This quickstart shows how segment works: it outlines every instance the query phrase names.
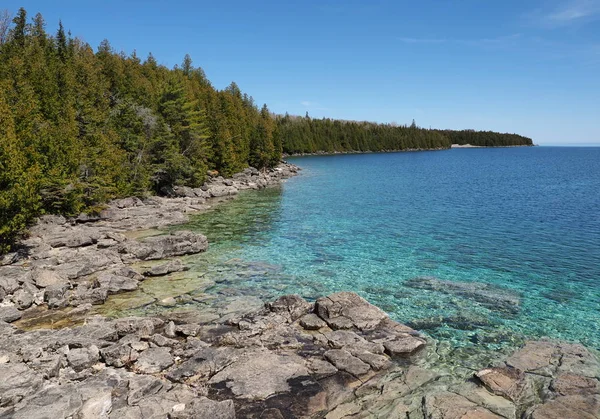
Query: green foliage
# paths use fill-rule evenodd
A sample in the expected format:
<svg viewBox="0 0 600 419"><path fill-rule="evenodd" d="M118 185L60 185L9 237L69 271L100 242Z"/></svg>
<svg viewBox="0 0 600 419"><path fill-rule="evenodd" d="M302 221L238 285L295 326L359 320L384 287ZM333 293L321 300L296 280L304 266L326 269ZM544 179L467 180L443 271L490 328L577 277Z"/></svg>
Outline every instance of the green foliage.
<svg viewBox="0 0 600 419"><path fill-rule="evenodd" d="M15 238L26 226L29 221L36 215L40 208L40 198L37 192L37 186L39 175L39 170L37 166L28 166L25 148L16 136L14 120L11 115L9 107L2 93L5 87L0 83L0 226L0 253L7 251Z"/></svg>
<svg viewBox="0 0 600 419"><path fill-rule="evenodd" d="M452 144L464 145L468 144L476 146L501 146L529 146L533 145L532 139L520 135L507 133L505 134L489 131L483 131L465 130L457 131L445 130L440 132L445 136L449 138Z"/></svg>
<svg viewBox="0 0 600 419"><path fill-rule="evenodd" d="M459 131L425 129L418 127L413 119L411 126L400 126L393 124L379 124L367 122L343 121L328 119L311 119L308 114L304 117L294 117L287 115L275 118L277 124L274 144L281 142L283 152L290 154L325 152L368 152L435 149L449 148L453 144L466 144L488 146L532 145L532 139L514 134L504 134L492 132L481 132L469 130Z"/></svg>
<svg viewBox="0 0 600 419"><path fill-rule="evenodd" d="M37 216L43 213L77 214L82 211L94 211L111 198L160 192L162 187L176 185L201 186L208 170L216 170L227 176L250 165L251 143L260 139L260 152L253 153L252 163L261 168L277 164L281 157L280 148L273 145L273 120L261 113L250 98L233 83L223 91L216 90L207 79L202 69L193 67L191 57L186 55L180 68L169 69L158 64L151 53L143 64L134 52L130 57L114 51L107 40L102 41L96 53L88 44L72 38L60 22L56 36L46 34L44 18L38 13L29 24L26 10L20 8L0 46L0 252L7 251L15 238Z"/></svg>
<svg viewBox="0 0 600 419"><path fill-rule="evenodd" d="M303 117L293 117L287 115L277 118L277 138L282 144L282 151L289 154L325 152L367 152L430 149L440 149L450 147L450 141L443 135L437 131L418 128L414 123L409 127L390 124L379 124L367 122L345 121L326 119L312 119L307 115Z"/></svg>

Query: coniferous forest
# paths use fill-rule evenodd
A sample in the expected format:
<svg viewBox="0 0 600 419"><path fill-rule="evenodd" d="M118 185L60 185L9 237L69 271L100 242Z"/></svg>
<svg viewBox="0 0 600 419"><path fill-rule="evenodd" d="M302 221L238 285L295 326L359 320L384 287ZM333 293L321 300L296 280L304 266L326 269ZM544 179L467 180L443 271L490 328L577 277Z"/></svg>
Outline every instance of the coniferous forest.
<svg viewBox="0 0 600 419"><path fill-rule="evenodd" d="M55 34L48 34L41 14L29 17L23 8L13 16L0 12L0 252L8 250L15 238L35 217L45 213L74 214L97 211L105 201L118 197L158 193L164 186L177 185L199 186L203 183L208 170L215 170L226 177L251 165L260 169L271 167L280 161L282 154L357 151L380 151L448 148L452 143L482 145L531 145L531 140L517 135L488 132L427 130L418 127L383 124L273 115L264 104L261 108L233 82L223 90L216 89L207 79L202 69L194 66L188 54L180 64L171 69L159 64L151 54L143 59L135 55L114 51L106 39L94 50L90 45L70 35L61 24Z"/></svg>

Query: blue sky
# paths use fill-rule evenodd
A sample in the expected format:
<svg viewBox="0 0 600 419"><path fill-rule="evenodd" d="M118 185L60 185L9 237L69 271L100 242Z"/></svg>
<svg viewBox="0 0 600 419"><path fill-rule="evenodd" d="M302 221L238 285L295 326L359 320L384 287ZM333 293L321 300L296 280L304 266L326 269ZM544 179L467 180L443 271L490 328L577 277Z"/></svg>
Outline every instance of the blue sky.
<svg viewBox="0 0 600 419"><path fill-rule="evenodd" d="M191 55L195 66L201 66L217 89L235 81L260 104L265 103L275 112L347 119L408 123L415 119L419 126L456 129L467 128L515 132L530 136L539 144L600 143L600 0L442 0L434 1L366 0L245 1L129 0L78 1L68 0L1 0L0 7L14 12L23 5L32 16L39 11L46 17L49 31L55 31L59 19L76 36L96 47L106 37L115 49L130 53L135 49L142 58L151 51L159 62L168 66L180 63L187 52Z"/></svg>

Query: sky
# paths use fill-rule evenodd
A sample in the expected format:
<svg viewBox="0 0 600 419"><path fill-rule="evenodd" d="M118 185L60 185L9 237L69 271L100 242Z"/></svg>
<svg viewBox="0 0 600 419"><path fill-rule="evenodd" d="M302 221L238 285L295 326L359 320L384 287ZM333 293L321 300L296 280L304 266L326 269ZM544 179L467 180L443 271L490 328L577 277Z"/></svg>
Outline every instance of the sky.
<svg viewBox="0 0 600 419"><path fill-rule="evenodd" d="M46 20L48 31L55 32L60 18L65 28L96 48L105 37L117 51L134 52L143 59L151 51L158 62L170 67L181 63L186 53L190 53L195 67L202 67L215 87L222 90L233 80L259 104L266 103L273 112L357 120L410 124L413 118L420 127L489 130L519 133L533 138L535 144L600 144L600 0L334 0L275 1L131 0L20 0L0 0L0 8L15 12L23 6L31 16L40 11Z"/></svg>

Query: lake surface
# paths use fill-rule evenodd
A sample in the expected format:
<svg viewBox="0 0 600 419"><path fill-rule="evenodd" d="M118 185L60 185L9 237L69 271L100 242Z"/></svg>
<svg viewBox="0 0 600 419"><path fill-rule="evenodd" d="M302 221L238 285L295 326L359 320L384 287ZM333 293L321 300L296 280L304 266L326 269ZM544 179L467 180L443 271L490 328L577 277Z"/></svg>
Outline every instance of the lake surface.
<svg viewBox="0 0 600 419"><path fill-rule="evenodd" d="M289 160L303 168L301 175L286 182L283 187L243 193L239 198L195 217L191 223L176 228L194 229L207 235L212 246L207 253L186 259L194 271L217 283L207 291L218 296L253 295L268 300L284 293L298 293L309 299L340 290L354 290L395 318L455 347L501 349L521 344L524 339L544 336L572 340L600 349L600 148L537 147L533 148L457 149L443 151L303 157Z"/></svg>

